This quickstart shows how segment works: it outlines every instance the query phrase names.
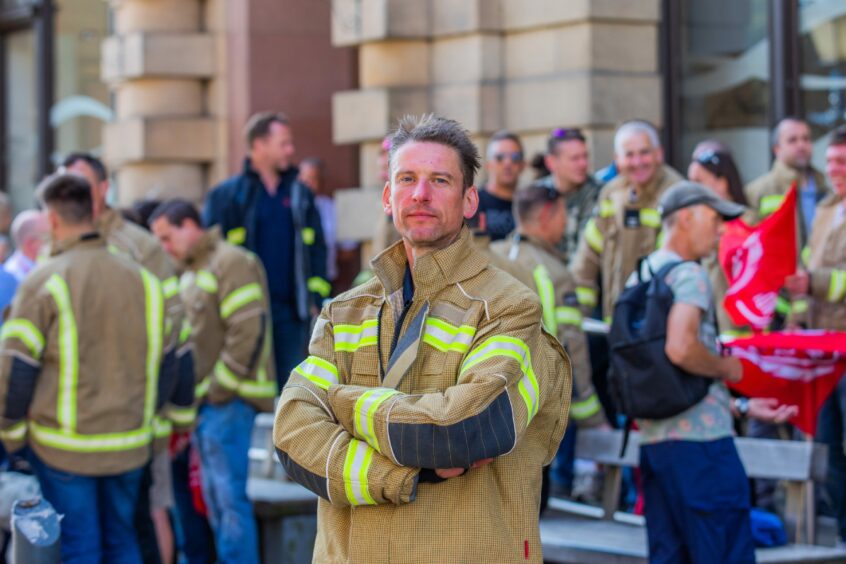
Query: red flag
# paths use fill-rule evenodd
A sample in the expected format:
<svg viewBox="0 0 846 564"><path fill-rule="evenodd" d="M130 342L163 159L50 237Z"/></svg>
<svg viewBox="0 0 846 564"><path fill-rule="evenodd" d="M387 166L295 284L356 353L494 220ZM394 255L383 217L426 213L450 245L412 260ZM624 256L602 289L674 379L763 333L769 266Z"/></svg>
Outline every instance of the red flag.
<svg viewBox="0 0 846 564"><path fill-rule="evenodd" d="M723 307L736 325L749 325L759 330L768 326L773 318L778 293L784 283L785 277L795 272L797 260L796 241L796 190L794 184L777 210L754 229L740 219L727 223L721 239L718 257L727 278L728 286Z"/></svg>
<svg viewBox="0 0 846 564"><path fill-rule="evenodd" d="M789 421L802 431L811 435L815 435L818 412L846 370L846 333L815 330L776 332L728 340L724 344L730 355L739 358L743 365L743 379L737 383L730 383L729 387L748 397L775 398L782 404L797 405L799 409L798 415Z"/></svg>

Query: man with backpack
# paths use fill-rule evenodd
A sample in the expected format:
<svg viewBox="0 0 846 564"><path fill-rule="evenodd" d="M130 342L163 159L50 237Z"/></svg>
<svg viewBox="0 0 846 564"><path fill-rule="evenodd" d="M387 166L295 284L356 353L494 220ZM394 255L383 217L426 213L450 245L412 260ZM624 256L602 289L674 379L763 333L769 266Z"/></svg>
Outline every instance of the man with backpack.
<svg viewBox="0 0 846 564"><path fill-rule="evenodd" d="M612 387L616 387L622 411L637 420L641 435L641 464L647 528L651 562L755 562L749 514L749 489L746 475L734 445L729 393L723 381L740 381L743 367L736 358L719 356L713 297L707 272L696 262L715 251L724 221L741 216L744 207L721 199L702 185L684 181L673 186L660 198L659 207L665 238L661 247L646 257L631 278L616 307L610 340L612 349ZM639 304L631 297L639 290L645 290ZM627 355L641 355L640 361L627 363ZM620 325L627 318L629 329ZM674 396L664 392L675 389Z"/></svg>

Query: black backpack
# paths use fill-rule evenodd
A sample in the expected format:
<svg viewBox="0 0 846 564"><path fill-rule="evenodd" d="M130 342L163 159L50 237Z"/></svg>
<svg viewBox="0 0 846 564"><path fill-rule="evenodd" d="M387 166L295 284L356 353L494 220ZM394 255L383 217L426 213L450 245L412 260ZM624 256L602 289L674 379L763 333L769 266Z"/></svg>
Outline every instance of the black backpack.
<svg viewBox="0 0 846 564"><path fill-rule="evenodd" d="M620 412L628 418L662 419L674 416L693 406L705 397L713 379L695 375L687 372L672 363L665 353L668 315L675 297L665 278L681 261L667 264L655 273L649 268L652 278L646 282L642 278L642 257L637 266L638 283L624 290L615 305L613 319L609 333L610 357L609 388Z"/></svg>

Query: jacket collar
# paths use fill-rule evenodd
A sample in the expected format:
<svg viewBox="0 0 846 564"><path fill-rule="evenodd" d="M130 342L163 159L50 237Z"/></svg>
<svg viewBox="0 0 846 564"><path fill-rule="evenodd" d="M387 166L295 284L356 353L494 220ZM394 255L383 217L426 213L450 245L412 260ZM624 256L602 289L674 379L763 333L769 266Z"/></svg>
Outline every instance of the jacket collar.
<svg viewBox="0 0 846 564"><path fill-rule="evenodd" d="M121 227L125 221L122 215L117 211L111 208L106 207L97 218L94 223L95 229L105 236Z"/></svg>
<svg viewBox="0 0 846 564"><path fill-rule="evenodd" d="M196 245L189 251L183 262L184 268L192 270L197 270L207 263L209 258L221 241L221 232L219 226L213 226L207 230L198 241Z"/></svg>
<svg viewBox="0 0 846 564"><path fill-rule="evenodd" d="M425 298L435 294L447 287L475 276L487 267L489 261L474 248L470 230L465 224L456 240L446 247L430 253L417 260L412 271L416 298ZM408 262L403 241L400 240L373 259L371 263L374 273L383 285L387 296L402 288L405 269Z"/></svg>
<svg viewBox="0 0 846 564"><path fill-rule="evenodd" d="M771 168L771 173L779 184L785 184L789 185L799 180L799 171L778 160L775 160ZM826 182L824 175L812 167L809 167L808 172L814 179L816 188L818 193L824 193L828 192Z"/></svg>
<svg viewBox="0 0 846 564"><path fill-rule="evenodd" d="M73 237L58 241L54 241L51 245L50 257L69 252L78 249L84 249L105 248L106 242L97 231L92 231L76 237Z"/></svg>
<svg viewBox="0 0 846 564"><path fill-rule="evenodd" d="M540 249L558 258L566 263L566 257L554 246L538 238L524 234L516 233L512 237L512 244L518 244L524 242Z"/></svg>

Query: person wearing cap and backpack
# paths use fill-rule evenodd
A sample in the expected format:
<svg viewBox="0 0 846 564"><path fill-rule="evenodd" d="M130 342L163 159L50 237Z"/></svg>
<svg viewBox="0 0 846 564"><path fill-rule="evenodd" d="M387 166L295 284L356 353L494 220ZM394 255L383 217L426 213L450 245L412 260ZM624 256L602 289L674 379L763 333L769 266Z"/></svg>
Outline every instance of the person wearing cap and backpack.
<svg viewBox="0 0 846 564"><path fill-rule="evenodd" d="M641 433L641 464L650 562L755 562L749 511L749 486L745 472L734 445L730 397L724 381L740 381L743 369L738 359L719 356L713 297L707 271L696 262L714 252L725 221L739 217L746 208L720 198L703 185L685 181L670 187L658 201L665 238L660 248L644 258L626 286L632 289L655 277L653 288L666 285L672 293L662 346L641 349L643 360L651 369L638 374L637 363L626 364L620 357L619 320L627 316L633 326L630 333L649 330L631 315L626 315L627 291L620 296L611 337L612 367L617 373L611 382L643 378L641 389L626 388L621 395L630 405L638 406L635 416ZM680 402L674 397L648 405L647 390L655 395L672 384L689 400ZM660 320L650 319L648 303L646 324L660 325ZM670 414L665 405L672 402L677 404ZM628 370L626 378L617 377L622 370ZM704 386L700 385L699 378L707 379Z"/></svg>

